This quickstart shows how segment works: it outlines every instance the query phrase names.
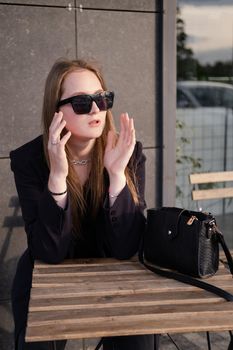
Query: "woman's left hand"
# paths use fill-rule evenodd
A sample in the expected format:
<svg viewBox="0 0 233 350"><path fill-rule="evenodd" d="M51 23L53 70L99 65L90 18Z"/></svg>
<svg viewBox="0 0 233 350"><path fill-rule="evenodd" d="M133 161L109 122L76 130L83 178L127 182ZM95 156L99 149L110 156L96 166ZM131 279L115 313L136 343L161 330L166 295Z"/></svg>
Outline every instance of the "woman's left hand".
<svg viewBox="0 0 233 350"><path fill-rule="evenodd" d="M133 119L128 117L128 113L122 113L120 117L120 132L117 142L116 140L116 136L113 131L109 131L108 135L107 144L105 151L104 160L104 165L107 170L111 181L111 177L120 177L124 176L124 172L127 165L133 152L135 145L136 140L135 139L135 131Z"/></svg>

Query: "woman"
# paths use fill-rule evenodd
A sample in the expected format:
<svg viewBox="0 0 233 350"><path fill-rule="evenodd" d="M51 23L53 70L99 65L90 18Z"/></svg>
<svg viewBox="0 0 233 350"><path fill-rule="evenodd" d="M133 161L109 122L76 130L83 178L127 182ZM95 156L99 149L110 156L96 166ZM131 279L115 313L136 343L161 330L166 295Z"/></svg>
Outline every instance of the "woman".
<svg viewBox="0 0 233 350"><path fill-rule="evenodd" d="M43 107L43 135L10 153L11 163L22 211L28 242L28 248L19 261L12 291L12 301L15 324L16 350L29 349L50 349L51 342L30 343L26 344L24 340L33 264L34 259L39 259L48 263L58 263L66 258L101 257L130 258L137 252L141 235L144 229L145 221L142 211L145 207L144 196L145 162L141 144L135 141L135 131L133 121L125 112L120 115L120 134L116 134L110 109L113 105L114 93L108 91L100 71L94 66L84 61L59 60L53 66L46 80ZM146 336L118 337L106 338L102 341L104 350L119 349L150 350L154 349L154 337ZM65 341L56 343L57 349L64 349Z"/></svg>

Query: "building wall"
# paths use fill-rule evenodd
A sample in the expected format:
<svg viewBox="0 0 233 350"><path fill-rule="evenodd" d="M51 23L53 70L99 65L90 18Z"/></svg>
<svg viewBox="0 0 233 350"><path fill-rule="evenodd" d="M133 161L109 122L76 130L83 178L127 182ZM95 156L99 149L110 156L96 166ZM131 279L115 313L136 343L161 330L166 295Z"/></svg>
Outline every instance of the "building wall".
<svg viewBox="0 0 233 350"><path fill-rule="evenodd" d="M0 90L0 185L1 189L0 218L2 224L0 230L0 274L1 278L0 291L0 349L7 350L13 348L13 325L10 304L10 290L18 259L26 246L26 238L12 173L10 169L9 152L37 136L41 132L40 121L44 82L53 62L59 57L80 58L88 58L97 60L103 68L108 87L116 92L115 105L113 111L117 126L119 126L119 113L125 111L134 117L137 133L137 139L142 142L147 159L146 172L146 198L148 207L154 206L156 201L155 182L157 155L161 150L156 148L155 129L155 82L156 78L155 55L155 45L156 37L155 24L157 17L163 15L158 10L158 1L148 0L70 0L15 0L13 1L2 1L0 5L0 75L1 79ZM73 348L71 343L69 349Z"/></svg>

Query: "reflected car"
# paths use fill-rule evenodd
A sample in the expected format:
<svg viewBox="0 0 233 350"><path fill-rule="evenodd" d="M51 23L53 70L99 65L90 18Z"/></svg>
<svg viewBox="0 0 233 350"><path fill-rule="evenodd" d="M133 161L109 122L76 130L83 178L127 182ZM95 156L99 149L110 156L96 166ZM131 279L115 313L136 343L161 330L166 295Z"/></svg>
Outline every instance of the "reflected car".
<svg viewBox="0 0 233 350"><path fill-rule="evenodd" d="M233 108L233 85L228 84L224 83L211 82L207 81L177 81L177 108L187 108L210 107L218 107Z"/></svg>

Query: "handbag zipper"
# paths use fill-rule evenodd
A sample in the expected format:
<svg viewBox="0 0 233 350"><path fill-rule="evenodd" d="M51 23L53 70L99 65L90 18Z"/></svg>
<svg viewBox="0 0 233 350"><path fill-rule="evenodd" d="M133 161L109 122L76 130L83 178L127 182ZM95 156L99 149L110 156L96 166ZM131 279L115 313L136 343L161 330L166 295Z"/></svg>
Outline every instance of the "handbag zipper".
<svg viewBox="0 0 233 350"><path fill-rule="evenodd" d="M195 215L193 215L188 219L187 224L187 225L191 226L195 220L199 220L198 219Z"/></svg>

